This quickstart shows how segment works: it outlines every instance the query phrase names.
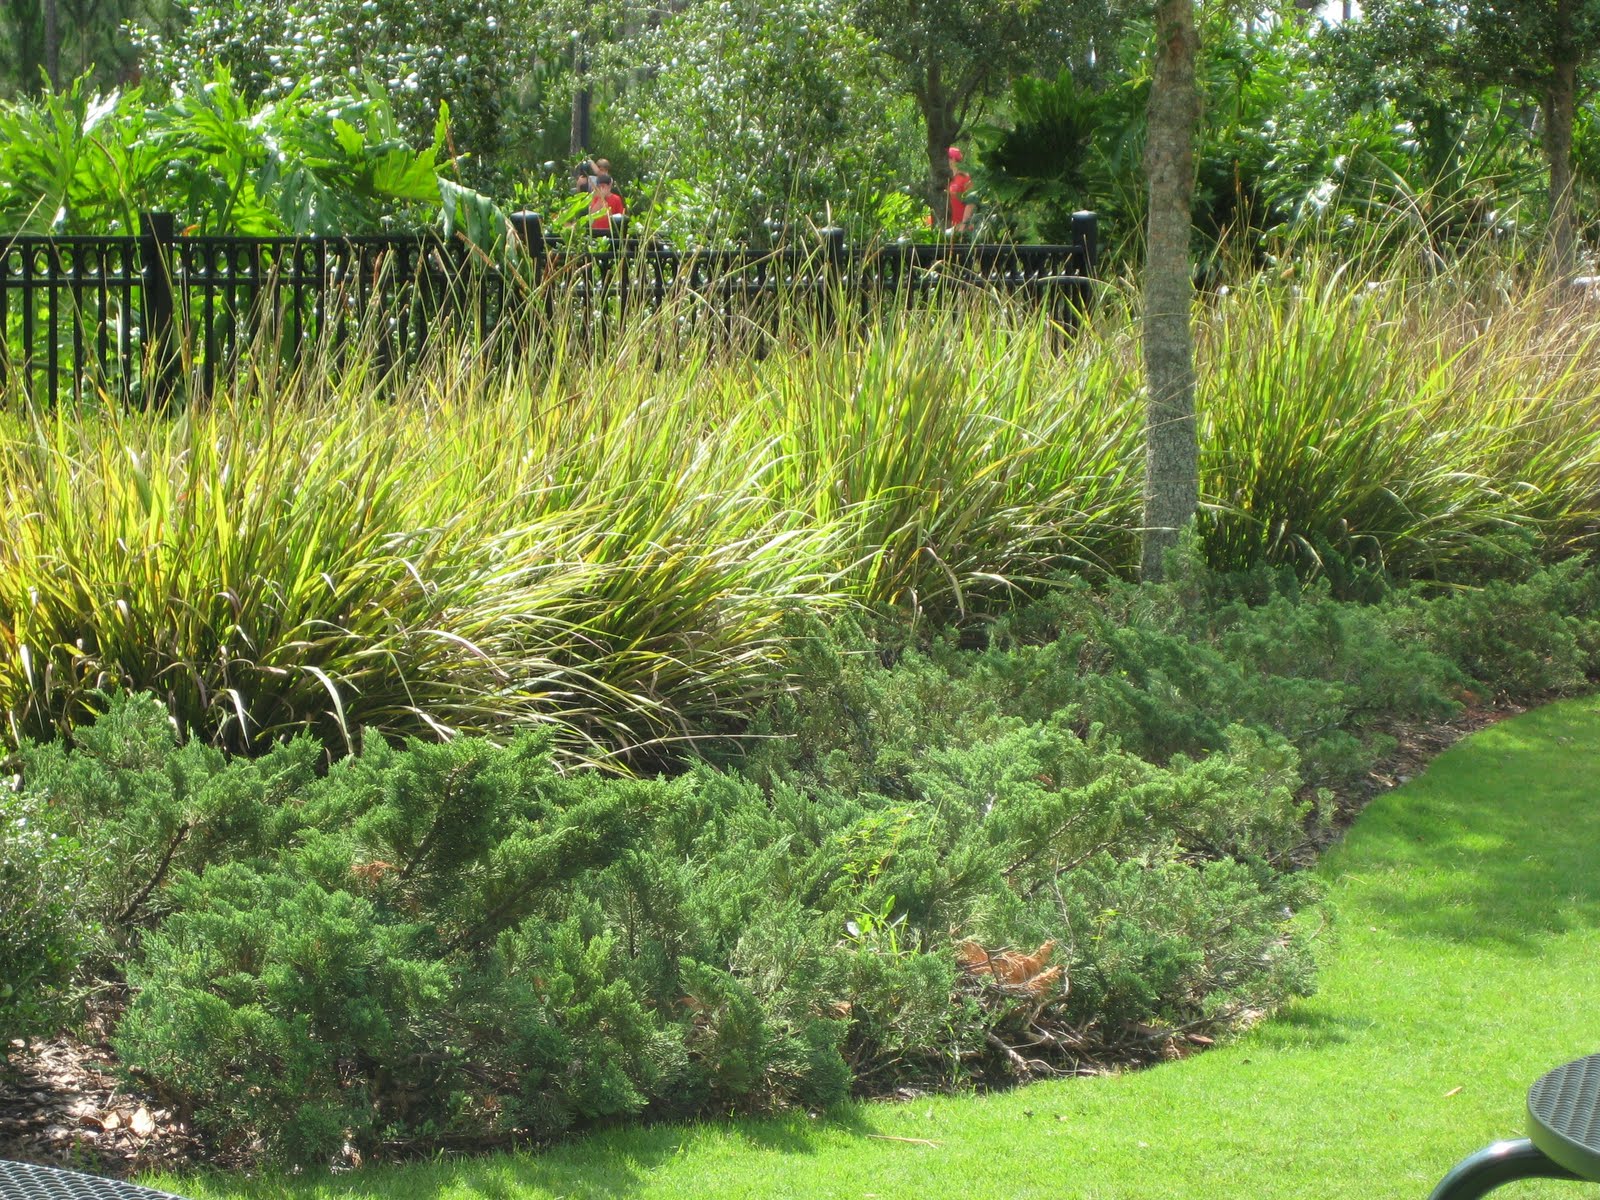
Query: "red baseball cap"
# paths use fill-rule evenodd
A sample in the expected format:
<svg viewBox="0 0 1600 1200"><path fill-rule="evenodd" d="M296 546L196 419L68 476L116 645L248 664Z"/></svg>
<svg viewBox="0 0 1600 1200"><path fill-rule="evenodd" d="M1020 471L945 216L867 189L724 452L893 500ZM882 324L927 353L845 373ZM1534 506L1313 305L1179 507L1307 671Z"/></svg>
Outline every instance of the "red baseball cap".
<svg viewBox="0 0 1600 1200"><path fill-rule="evenodd" d="M947 152L949 160L953 162L958 162L963 160L963 154L957 147L951 146Z"/></svg>

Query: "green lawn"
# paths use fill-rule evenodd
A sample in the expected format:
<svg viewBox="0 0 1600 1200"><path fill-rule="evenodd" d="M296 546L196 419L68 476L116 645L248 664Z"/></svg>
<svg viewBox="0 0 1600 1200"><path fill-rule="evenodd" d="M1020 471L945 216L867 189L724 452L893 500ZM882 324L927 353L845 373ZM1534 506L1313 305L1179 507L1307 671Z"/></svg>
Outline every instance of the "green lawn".
<svg viewBox="0 0 1600 1200"><path fill-rule="evenodd" d="M1525 1088L1542 1070L1600 1047L1600 699L1551 706L1484 732L1439 757L1423 777L1376 801L1322 867L1338 910L1337 945L1327 956L1320 991L1231 1045L1182 1062L1124 1076L1038 1084L1003 1095L854 1106L822 1121L800 1115L766 1121L621 1131L593 1136L545 1153L309 1179L244 1183L230 1177L158 1181L202 1199L210 1197L576 1197L1193 1197L1423 1198L1454 1161L1495 1138L1520 1135ZM1543 1181L1506 1189L1495 1197L1584 1197L1596 1189ZM930 1140L934 1145L882 1140L882 1136Z"/></svg>

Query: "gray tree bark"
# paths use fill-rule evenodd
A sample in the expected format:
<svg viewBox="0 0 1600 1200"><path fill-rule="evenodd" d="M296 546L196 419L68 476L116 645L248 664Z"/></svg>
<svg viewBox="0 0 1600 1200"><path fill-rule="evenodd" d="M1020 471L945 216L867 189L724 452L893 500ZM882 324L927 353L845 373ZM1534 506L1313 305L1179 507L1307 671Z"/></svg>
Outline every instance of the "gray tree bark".
<svg viewBox="0 0 1600 1200"><path fill-rule="evenodd" d="M922 85L916 89L915 97L924 118L926 134L926 152L929 169L929 201L936 229L944 229L950 222L949 186L953 176L947 152L959 133L955 102L945 89L941 71L937 63L930 63L924 73Z"/></svg>
<svg viewBox="0 0 1600 1200"><path fill-rule="evenodd" d="M1153 581L1162 578L1164 552L1176 544L1181 530L1191 522L1198 507L1197 443L1194 402L1195 382L1191 320L1193 288L1190 247L1195 170L1194 141L1201 110L1195 71L1199 43L1193 0L1159 0L1156 13L1157 51L1150 96L1144 164L1149 186L1142 336L1147 388L1142 577Z"/></svg>
<svg viewBox="0 0 1600 1200"><path fill-rule="evenodd" d="M43 40L43 61L52 92L60 91L61 86L60 54L61 50L61 35L57 0L42 0ZM29 81L30 85L36 81Z"/></svg>
<svg viewBox="0 0 1600 1200"><path fill-rule="evenodd" d="M1543 99L1544 119L1543 141L1550 172L1548 197L1550 216L1548 235L1551 269L1561 276L1570 274L1576 265L1577 237L1572 180L1571 159L1577 88L1575 62L1556 63L1550 86Z"/></svg>

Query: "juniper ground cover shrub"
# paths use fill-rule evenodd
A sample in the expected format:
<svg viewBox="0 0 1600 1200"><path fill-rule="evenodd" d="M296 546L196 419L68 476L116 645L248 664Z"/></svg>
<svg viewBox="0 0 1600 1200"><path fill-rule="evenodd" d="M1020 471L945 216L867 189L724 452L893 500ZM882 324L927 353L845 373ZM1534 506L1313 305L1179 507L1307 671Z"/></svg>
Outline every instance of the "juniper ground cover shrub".
<svg viewBox="0 0 1600 1200"><path fill-rule="evenodd" d="M545 736L530 734L501 749L477 739L396 750L378 738L322 775L300 774L275 794L259 786L261 761L213 759L211 776L197 792L232 796L228 820L213 823L211 852L178 868L150 906L158 914L129 958L127 976L135 998L116 1039L125 1061L190 1107L201 1126L227 1143L266 1131L275 1154L299 1162L337 1149L346 1139L369 1148L384 1139L458 1135L498 1121L491 1099L533 1077L550 1083L530 1090L544 1107L543 1134L565 1125L552 1114L573 1106L586 1117L632 1111L633 1089L616 1063L642 1051L628 1042L629 998L600 988L543 1015L569 975L589 980L605 961L603 933L563 927L560 901L575 879L622 851L633 827L671 787L557 773ZM86 783L57 773L48 779L56 802L75 803ZM185 749L172 747L165 766L181 761ZM535 949L518 952L518 935Z"/></svg>
<svg viewBox="0 0 1600 1200"><path fill-rule="evenodd" d="M77 973L92 930L72 886L82 874L82 847L37 797L0 787L0 1037L6 1040L54 1028L67 1012L65 990Z"/></svg>
<svg viewBox="0 0 1600 1200"><path fill-rule="evenodd" d="M551 1136L576 1125L621 1117L824 1106L854 1092L1004 1078L1137 1041L1137 1026L1219 1024L1309 986L1311 940L1290 917L1313 899L1300 877L1282 869L1308 812L1293 790L1293 757L1242 734L1218 755L1151 765L1097 734L1081 738L1067 722L998 721L983 739L930 752L897 793L753 779L703 764L672 780L639 781L558 770L546 734L527 734L503 748L475 739L393 748L379 738L322 772L319 747L305 737L259 759L231 758L176 737L159 704L121 697L78 747L26 747L19 798L47 811L76 814L103 878L85 891L109 933L82 954L86 972L124 976L132 999L114 1038L126 1069L185 1109L218 1147L299 1163L326 1159L347 1142L367 1152ZM974 962L1023 945L1040 951L981 969Z"/></svg>
<svg viewBox="0 0 1600 1200"><path fill-rule="evenodd" d="M1596 572L1571 564L1470 593L1405 591L1359 606L1286 574L1227 579L1180 560L1163 586L1069 584L986 629L915 645L904 627L791 618L797 685L732 741L663 779L616 778L562 764L548 732L397 747L375 735L341 759L306 735L248 759L181 737L160 702L122 694L70 744L23 745L18 786L4 797L6 896L73 899L6 908L23 933L0 950L27 994L7 1010L8 1028L37 1025L58 1009L64 986L102 977L126 982L131 1001L114 1038L125 1068L189 1113L216 1145L287 1162L324 1161L347 1143L368 1155L549 1137L596 1121L827 1105L848 1095L1012 1080L1084 1060L1157 1054L1177 1031L1223 1030L1313 986L1320 903L1305 872L1339 792L1384 754L1393 725L1449 715L1463 687L1494 687L1523 697L1581 685L1600 645ZM18 839L17 815L73 837Z"/></svg>
<svg viewBox="0 0 1600 1200"><path fill-rule="evenodd" d="M980 652L939 638L922 648L897 646L847 623L813 627L799 656L802 685L765 709L736 755L741 768L760 778L791 777L903 793L907 774L934 746L978 740L1010 722L1066 719L1083 737L1096 730L1132 753L1156 763L1222 751L1240 727L1286 755L1303 786L1337 788L1359 779L1392 744L1383 727L1395 721L1427 721L1451 714L1463 675L1451 657L1457 647L1422 635L1442 601L1404 592L1386 604L1360 605L1334 599L1325 583L1303 585L1290 573L1229 582L1190 559L1177 565L1172 582L1160 586L1068 580L1028 608L988 626ZM1494 615L1479 605L1472 610L1484 638L1519 615ZM1265 599L1250 604L1237 593L1265 587ZM1564 671L1582 676L1583 664L1568 657Z"/></svg>
<svg viewBox="0 0 1600 1200"><path fill-rule="evenodd" d="M1581 560L1571 560L1522 579L1494 579L1480 588L1466 589L1440 598L1422 610L1419 632L1443 655L1458 663L1465 675L1489 694L1516 696L1572 692L1600 670L1600 574Z"/></svg>

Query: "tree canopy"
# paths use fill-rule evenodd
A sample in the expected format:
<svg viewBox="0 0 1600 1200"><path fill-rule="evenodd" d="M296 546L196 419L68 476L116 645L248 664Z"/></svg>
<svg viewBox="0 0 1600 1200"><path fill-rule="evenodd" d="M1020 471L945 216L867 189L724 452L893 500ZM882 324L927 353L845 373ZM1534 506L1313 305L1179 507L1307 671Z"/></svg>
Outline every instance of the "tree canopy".
<svg viewBox="0 0 1600 1200"><path fill-rule="evenodd" d="M1538 130L1548 169L1549 240L1554 261L1565 268L1574 260L1577 233L1572 174L1573 137L1581 100L1593 90L1585 72L1600 51L1600 0L1368 0L1362 21L1353 30L1351 41L1363 62L1400 85L1413 102L1439 110L1458 109L1463 90L1498 86L1519 93L1538 106Z"/></svg>
<svg viewBox="0 0 1600 1200"><path fill-rule="evenodd" d="M37 94L45 82L44 17L53 12L59 91L87 69L85 96L134 86L155 106L208 85L222 66L245 102L331 104L348 91L382 90L409 145L430 145L442 105L451 113L443 148L454 178L514 206L552 213L570 206L572 168L586 156L608 158L635 215L651 228L686 241L765 237L764 227L843 225L854 239L943 236L952 144L960 144L975 212L960 237L1060 241L1078 208L1097 211L1111 261L1131 265L1143 258L1145 133L1157 43L1150 0L670 0L433 0L205 0L182 10L159 0L0 0L0 95ZM1367 246L1388 225L1421 228L1435 254L1489 235L1550 247L1561 264L1574 262L1600 199L1600 129L1593 106L1600 0L1370 0L1353 20L1327 25L1293 0L1233 3L1196 4L1202 110L1195 143L1194 254L1204 277L1231 260L1267 264L1305 233Z"/></svg>
<svg viewBox="0 0 1600 1200"><path fill-rule="evenodd" d="M1086 75L1093 73L1097 45L1101 54L1113 44L1123 18L1118 0L849 0L848 13L855 24L872 38L875 50L900 89L914 99L924 123L929 192L941 224L950 172L946 151L972 123L979 105L991 99L1012 80L1029 73L1054 73L1064 67Z"/></svg>

